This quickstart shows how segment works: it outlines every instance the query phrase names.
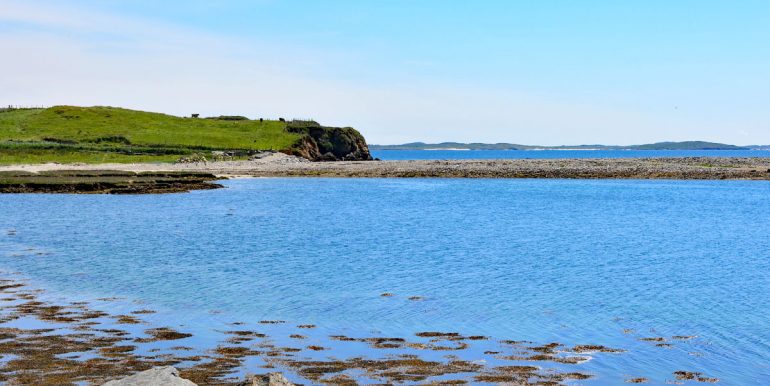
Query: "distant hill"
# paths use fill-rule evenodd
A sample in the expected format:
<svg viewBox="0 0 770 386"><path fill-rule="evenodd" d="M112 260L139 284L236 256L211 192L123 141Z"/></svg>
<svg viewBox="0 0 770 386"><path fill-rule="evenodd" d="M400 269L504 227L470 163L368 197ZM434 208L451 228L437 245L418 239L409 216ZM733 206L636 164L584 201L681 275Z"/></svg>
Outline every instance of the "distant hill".
<svg viewBox="0 0 770 386"><path fill-rule="evenodd" d="M662 142L649 144L622 146L616 145L585 145L569 146L565 145L557 146L538 146L504 143L496 143L492 144L480 143L470 143L446 142L431 144L420 142L416 142L397 145L369 145L370 150L445 150L458 149L481 150L566 150L570 149L583 150L591 149L602 150L748 150L754 148L725 144L700 141L686 141L682 142Z"/></svg>
<svg viewBox="0 0 770 386"><path fill-rule="evenodd" d="M628 147L629 149L640 150L748 150L751 148L745 147L718 143L699 141L687 141L683 142L662 142L651 144L637 145Z"/></svg>

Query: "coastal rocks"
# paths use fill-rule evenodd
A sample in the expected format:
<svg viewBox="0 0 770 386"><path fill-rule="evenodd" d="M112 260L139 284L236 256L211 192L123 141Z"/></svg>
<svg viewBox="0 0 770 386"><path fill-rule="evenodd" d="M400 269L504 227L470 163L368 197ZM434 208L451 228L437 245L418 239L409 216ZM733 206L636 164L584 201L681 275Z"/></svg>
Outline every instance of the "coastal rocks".
<svg viewBox="0 0 770 386"><path fill-rule="evenodd" d="M275 152L271 151L251 151L253 152L249 152L248 156L250 161L260 160L275 154Z"/></svg>
<svg viewBox="0 0 770 386"><path fill-rule="evenodd" d="M120 380L115 380L107 382L102 386L196 386L198 385L186 379L180 377L179 371L175 368L171 366L163 366L140 372ZM246 381L239 384L239 386L296 386L280 373L269 373L265 375L256 375L249 377Z"/></svg>
<svg viewBox="0 0 770 386"><path fill-rule="evenodd" d="M288 122L286 128L287 132L304 135L293 147L287 150L288 154L296 155L314 161L365 161L373 160L364 137L355 129L348 127L343 128L322 126L314 121L295 121Z"/></svg>
<svg viewBox="0 0 770 386"><path fill-rule="evenodd" d="M162 367L157 367L141 372L120 380L109 381L103 386L197 386L196 384L188 380L181 378L177 369L171 366L166 366Z"/></svg>
<svg viewBox="0 0 770 386"><path fill-rule="evenodd" d="M232 164L234 168L243 167L252 167L257 164L262 165L268 164L271 165L288 165L300 163L311 163L312 161L303 157L279 152L273 152L269 153L262 153L265 155L259 156L251 157L248 162L240 161L236 161L227 163L228 167Z"/></svg>
<svg viewBox="0 0 770 386"><path fill-rule="evenodd" d="M200 190L222 188L223 186L212 182L220 178L212 174L191 171L167 172L143 172L137 173L128 171L108 170L58 170L54 171L42 171L38 173L31 173L24 171L0 171L0 193L66 193L99 194L147 194L188 192L192 190Z"/></svg>
<svg viewBox="0 0 770 386"><path fill-rule="evenodd" d="M321 156L320 150L318 148L317 144L313 138L309 136L303 136L300 140L295 143L290 149L285 150L286 154L304 158L313 161L317 159Z"/></svg>
<svg viewBox="0 0 770 386"><path fill-rule="evenodd" d="M266 375L258 375L254 376L248 381L240 385L242 386L296 386L289 381L280 373L270 373Z"/></svg>

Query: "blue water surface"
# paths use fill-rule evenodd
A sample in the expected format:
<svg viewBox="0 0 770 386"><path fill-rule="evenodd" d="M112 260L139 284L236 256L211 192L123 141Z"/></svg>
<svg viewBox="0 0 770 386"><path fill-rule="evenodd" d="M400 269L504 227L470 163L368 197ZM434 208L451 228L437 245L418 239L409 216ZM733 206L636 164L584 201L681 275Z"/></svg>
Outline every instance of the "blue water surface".
<svg viewBox="0 0 770 386"><path fill-rule="evenodd" d="M648 376L654 385L666 382L676 370L699 371L728 385L770 384L770 181L517 180L455 179L259 179L225 180L226 189L167 195L110 196L106 195L0 195L0 266L26 274L49 291L76 296L126 296L164 310L176 322L193 325L217 318L250 322L268 319L314 324L345 333L408 336L418 331L452 331L508 339L571 344L590 343L626 349L628 353L596 359L583 366L598 376L590 384L619 384L628 376ZM673 346L665 348L638 338L665 337ZM20 257L17 252L32 247L47 253ZM671 340L677 335L698 337L688 341ZM383 292L395 293L393 298L380 297ZM425 297L422 301L408 301L411 296ZM5 229L16 229L15 235L6 235Z"/></svg>
<svg viewBox="0 0 770 386"><path fill-rule="evenodd" d="M568 158L646 158L651 157L655 158L666 157L770 157L770 151L766 150L372 150L372 156L384 160L434 160L457 159L545 159Z"/></svg>

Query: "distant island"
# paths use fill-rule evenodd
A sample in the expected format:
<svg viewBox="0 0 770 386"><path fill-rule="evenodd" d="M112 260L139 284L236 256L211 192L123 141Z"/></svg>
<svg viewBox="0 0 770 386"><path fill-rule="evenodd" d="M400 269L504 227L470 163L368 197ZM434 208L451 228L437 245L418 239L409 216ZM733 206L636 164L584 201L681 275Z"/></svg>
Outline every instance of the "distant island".
<svg viewBox="0 0 770 386"><path fill-rule="evenodd" d="M370 150L735 150L770 149L770 146L739 146L719 143L700 141L686 141L682 142L662 142L647 144L623 146L617 145L583 145L569 146L565 145L557 146L540 146L503 143L466 143L452 142L432 143L416 142L397 145L369 145Z"/></svg>

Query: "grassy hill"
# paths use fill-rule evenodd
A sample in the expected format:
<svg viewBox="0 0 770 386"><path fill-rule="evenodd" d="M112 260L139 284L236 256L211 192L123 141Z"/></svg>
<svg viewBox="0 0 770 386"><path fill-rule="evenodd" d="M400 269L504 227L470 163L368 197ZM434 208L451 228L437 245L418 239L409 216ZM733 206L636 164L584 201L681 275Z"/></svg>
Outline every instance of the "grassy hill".
<svg viewBox="0 0 770 386"><path fill-rule="evenodd" d="M287 132L285 122L268 120L248 120L241 117L223 117L219 119L195 119L110 107L88 107L57 106L44 109L23 109L0 111L0 164L52 162L71 163L174 161L183 156L198 152L206 153L215 150L287 150L301 141L303 135Z"/></svg>

